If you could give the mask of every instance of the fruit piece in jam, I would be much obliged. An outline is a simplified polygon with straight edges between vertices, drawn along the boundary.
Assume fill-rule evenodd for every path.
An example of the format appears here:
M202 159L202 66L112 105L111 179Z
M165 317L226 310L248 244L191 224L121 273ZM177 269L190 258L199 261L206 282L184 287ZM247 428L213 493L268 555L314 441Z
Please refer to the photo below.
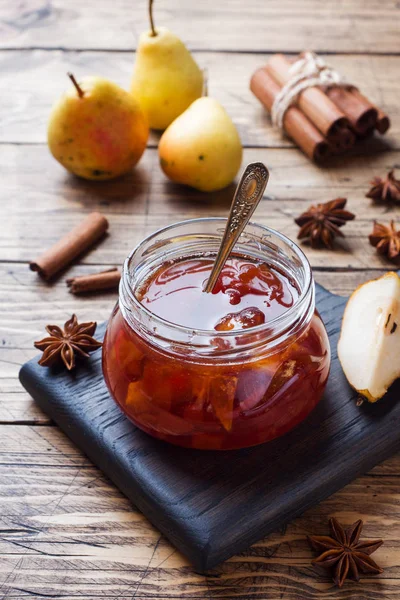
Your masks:
M239 312L235 313L229 313L220 319L214 327L215 330L220 331L227 331L235 329L246 329L251 327L255 327L264 323L265 323L265 314L259 309L255 307L248 307L250 308L245 308Z
M329 345L324 327L316 312L309 323L297 336L293 335L275 348L238 360L223 354L231 342L223 336L227 332L240 344L240 330L251 332L252 328L264 325L287 311L295 304L299 294L297 287L285 274L264 263L235 257L228 259L211 295L203 292L204 285L211 271L213 261L206 258L190 258L163 264L136 291L136 296L145 308L166 321L192 329L215 331L211 344L223 352L219 358L193 357L161 350L132 329L116 308L109 324L103 350L104 373L111 393L130 418L142 429L155 436L180 445L197 448L224 449L246 447L272 439L288 431L304 419L321 398L329 370Z

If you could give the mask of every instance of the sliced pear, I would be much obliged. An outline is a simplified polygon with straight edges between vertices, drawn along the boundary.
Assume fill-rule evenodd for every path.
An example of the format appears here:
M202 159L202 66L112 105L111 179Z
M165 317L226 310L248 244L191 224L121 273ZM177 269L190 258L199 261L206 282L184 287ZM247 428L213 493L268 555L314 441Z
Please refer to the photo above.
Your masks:
M338 344L338 356L344 372L351 386L371 402L375 402L385 394L392 383L400 377L400 278L395 272L388 272L380 278L367 282L356 289L350 297L344 313L340 338Z

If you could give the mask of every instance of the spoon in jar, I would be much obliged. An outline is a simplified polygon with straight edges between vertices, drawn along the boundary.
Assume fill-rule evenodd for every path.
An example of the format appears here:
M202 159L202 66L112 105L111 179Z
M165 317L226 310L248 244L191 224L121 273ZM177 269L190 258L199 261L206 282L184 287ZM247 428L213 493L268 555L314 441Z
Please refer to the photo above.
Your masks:
M232 249L252 216L262 197L269 178L269 171L263 163L258 162L248 164L244 172L236 189L233 199L224 234L211 272L208 280L203 290L208 293L212 292L221 271Z

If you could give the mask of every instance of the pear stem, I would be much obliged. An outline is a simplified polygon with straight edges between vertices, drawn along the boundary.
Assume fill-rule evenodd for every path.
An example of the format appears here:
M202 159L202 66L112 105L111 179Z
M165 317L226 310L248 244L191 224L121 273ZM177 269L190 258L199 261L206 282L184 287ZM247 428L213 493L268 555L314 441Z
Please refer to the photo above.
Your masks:
M149 17L151 29L151 36L153 37L157 36L157 31L156 33L153 17L153 0L149 0Z
M203 80L202 95L203 97L207 97L208 95L208 72L207 68L203 68L202 73L203 71Z
M73 74L69 72L68 71L68 76L71 80L77 91L79 97L82 98L83 98L84 94L84 92L81 87L80 87Z

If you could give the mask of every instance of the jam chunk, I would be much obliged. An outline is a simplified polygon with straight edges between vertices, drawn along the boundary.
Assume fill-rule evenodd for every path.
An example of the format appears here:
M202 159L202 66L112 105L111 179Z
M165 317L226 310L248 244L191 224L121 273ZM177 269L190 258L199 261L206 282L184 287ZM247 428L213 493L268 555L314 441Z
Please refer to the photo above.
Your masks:
M244 309L237 313L229 313L221 319L218 322L214 327L215 330L220 331L226 331L238 329L246 329L260 325L265 323L265 314L259 309L255 307L250 307Z

